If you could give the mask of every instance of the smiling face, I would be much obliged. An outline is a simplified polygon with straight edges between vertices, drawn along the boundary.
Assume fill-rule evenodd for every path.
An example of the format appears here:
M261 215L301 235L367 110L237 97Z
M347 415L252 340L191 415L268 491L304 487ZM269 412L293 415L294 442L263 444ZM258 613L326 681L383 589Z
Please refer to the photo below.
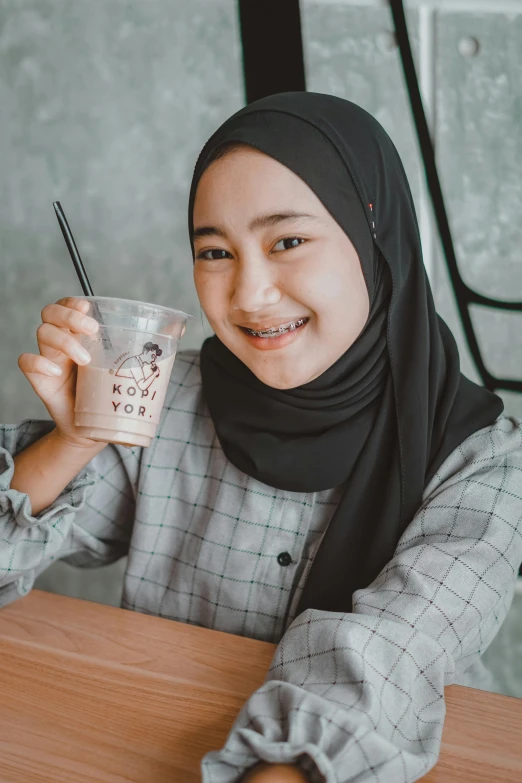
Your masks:
M351 346L363 329L369 315L369 298L358 256L352 243L315 194L297 175L274 159L250 147L242 146L212 163L202 176L197 189L193 213L195 257L194 278L200 303L216 335L264 384L279 389L289 389L308 383L323 373ZM277 336L252 335L249 330L272 330Z

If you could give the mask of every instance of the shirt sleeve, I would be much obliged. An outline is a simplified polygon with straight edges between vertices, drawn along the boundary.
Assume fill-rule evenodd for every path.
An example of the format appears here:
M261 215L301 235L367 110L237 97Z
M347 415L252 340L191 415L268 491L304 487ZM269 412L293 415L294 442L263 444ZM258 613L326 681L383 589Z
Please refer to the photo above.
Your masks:
M369 587L354 593L352 614L308 610L294 619L279 644L265 682L244 705L222 749L205 755L202 765L204 783L231 783L256 762L295 763L307 771L311 783L390 782L409 783L424 775L437 762L445 713L444 686L465 681L501 626L510 605L522 554L522 421L503 417L486 430L474 434L447 458L426 490L423 504L402 537L393 558Z
M44 421L27 421L17 426L0 426L0 607L30 592L37 576L56 559L64 559L70 564L81 567L94 567L108 564L120 558L128 551L134 516L135 497L141 449L109 445L92 460L68 485L52 505L33 516L29 496L10 487L14 468L13 456L52 430L54 423Z

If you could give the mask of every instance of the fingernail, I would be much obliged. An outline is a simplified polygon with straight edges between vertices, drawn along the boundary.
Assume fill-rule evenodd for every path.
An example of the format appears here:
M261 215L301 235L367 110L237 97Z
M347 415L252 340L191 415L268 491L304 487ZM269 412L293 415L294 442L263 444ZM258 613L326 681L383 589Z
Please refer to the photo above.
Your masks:
M80 362L85 363L89 363L91 358L90 355L86 350L81 347L77 347L76 349L75 347L75 353L76 357Z
M62 373L62 369L58 366L54 364L48 364L46 370L48 374L56 376L60 376Z

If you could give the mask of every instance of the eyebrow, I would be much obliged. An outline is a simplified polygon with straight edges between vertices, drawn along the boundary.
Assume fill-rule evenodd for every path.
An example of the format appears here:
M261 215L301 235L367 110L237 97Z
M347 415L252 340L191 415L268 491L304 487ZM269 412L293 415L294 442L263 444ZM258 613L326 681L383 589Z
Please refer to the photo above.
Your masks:
M301 219L307 219L318 220L318 217L310 214L297 212L292 210L270 214L262 215L255 218L249 224L248 229L252 231L263 228L276 225L285 221ZM209 236L219 236L227 239L226 234L220 227L211 226L203 226L195 229L193 233L193 241L199 238Z

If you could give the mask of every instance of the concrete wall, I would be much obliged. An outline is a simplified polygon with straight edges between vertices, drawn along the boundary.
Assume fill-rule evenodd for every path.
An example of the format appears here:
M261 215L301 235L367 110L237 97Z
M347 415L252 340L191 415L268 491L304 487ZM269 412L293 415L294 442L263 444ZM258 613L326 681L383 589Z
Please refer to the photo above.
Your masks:
M0 393L1 421L9 422L46 413L16 366L17 355L36 347L35 332L42 307L64 295L82 294L51 205L55 199L62 203L96 294L140 299L178 307L196 316L184 341L186 347L199 346L204 335L192 279L192 262L186 229L188 192L196 156L209 135L225 118L241 107L243 95L237 13L232 0L145 0L90 0L86 3L63 0L0 0L0 154L1 158L0 219L2 279L0 303L3 336L0 353L3 372Z

